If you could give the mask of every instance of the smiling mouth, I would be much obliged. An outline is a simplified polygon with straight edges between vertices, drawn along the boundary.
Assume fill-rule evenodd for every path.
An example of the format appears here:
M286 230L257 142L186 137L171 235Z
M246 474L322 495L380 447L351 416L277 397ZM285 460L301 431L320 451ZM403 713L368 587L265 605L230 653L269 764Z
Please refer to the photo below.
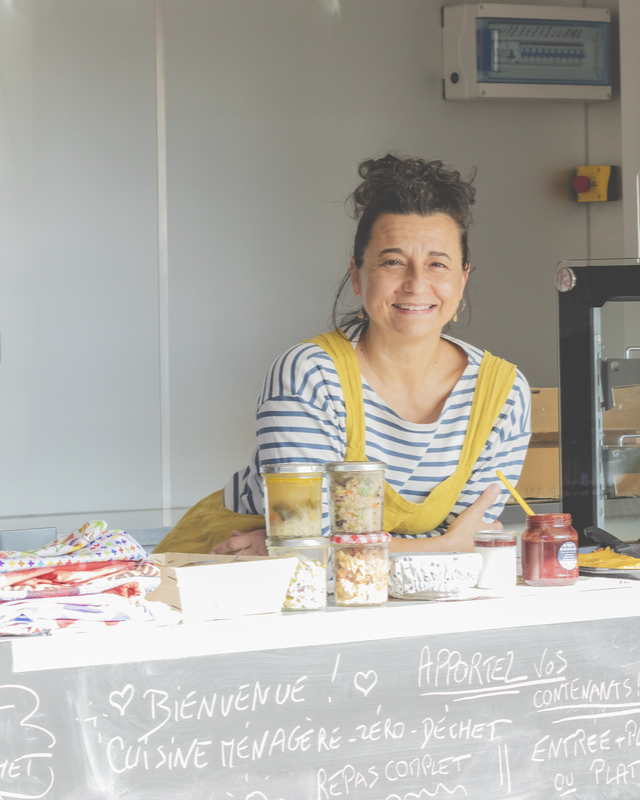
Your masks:
M401 310L412 311L424 311L429 310L435 308L435 304L427 305L421 305L399 304L393 304L393 306Z

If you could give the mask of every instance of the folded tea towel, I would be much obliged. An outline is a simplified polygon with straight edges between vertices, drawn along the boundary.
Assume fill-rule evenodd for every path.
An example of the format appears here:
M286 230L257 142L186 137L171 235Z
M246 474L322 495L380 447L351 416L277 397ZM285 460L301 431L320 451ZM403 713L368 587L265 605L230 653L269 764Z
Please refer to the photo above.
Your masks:
M9 601L31 598L60 597L106 593L118 594L127 597L144 595L154 590L159 585L161 578L159 568L149 560L143 561L121 561L69 564L62 567L44 567L0 574L0 601Z
M89 632L124 622L160 625L174 625L181 621L181 615L163 603L136 599L130 599L112 594L98 594L79 597L35 599L11 601L0 604L0 636Z
M124 531L116 530L108 531L106 522L94 520L86 523L81 528L55 540L44 547L30 551L0 551L0 572L12 572L45 567L53 567L79 563L125 561L146 561L148 557L143 547Z

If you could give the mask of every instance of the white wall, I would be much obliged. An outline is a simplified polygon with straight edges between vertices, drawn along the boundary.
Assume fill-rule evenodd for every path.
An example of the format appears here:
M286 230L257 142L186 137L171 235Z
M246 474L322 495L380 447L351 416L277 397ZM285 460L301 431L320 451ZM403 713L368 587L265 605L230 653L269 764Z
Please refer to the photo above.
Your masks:
M621 253L621 208L615 204L593 210L575 202L570 187L573 168L594 158L620 164L619 99L588 109L585 104L445 102L441 93L440 3L433 0L346 0L342 2L167 0L166 11L170 255L171 259L172 485L176 504L186 505L224 483L230 472L242 466L253 439L252 407L267 366L284 347L325 329L335 284L346 269L353 228L340 202L356 184L356 165L362 158L391 150L448 160L464 172L478 167L476 224L471 235L473 316L470 327L456 326L462 337L519 364L534 386L556 385L554 266L560 259Z
M9 517L107 509L152 508L159 506L159 449L154 10L151 0L95 2L84 0L35 1L0 4L0 331L2 347L0 366L0 517ZM12 527L8 519L0 527Z
M584 163L621 163L620 94L602 105L444 102L441 89L440 0L164 0L166 66L169 281L170 467L171 505L183 508L222 485L232 471L242 466L253 439L253 405L268 364L286 346L326 329L335 285L347 267L353 227L341 203L355 185L358 161L391 150L450 161L464 172L478 167L476 221L472 234L473 320L454 329L461 337L519 364L534 386L556 384L554 267L559 259L622 254L622 203L589 208L575 202L570 191L571 169ZM71 524L71 516L53 518L53 512L102 511L111 525L128 525L136 509L159 508L161 491L155 150L154 5L150 0L31 0L30 52L22 56L26 78L7 114L29 94L38 137L23 159L36 163L36 178L26 187L0 187L0 264L0 289L1 380L0 528L13 527L18 516L41 513L35 524ZM6 59L16 26L0 16L0 58ZM0 118L0 165L19 162L10 152ZM160 524L158 513L138 513L138 524ZM87 398L74 387L98 384L104 388ZM97 466L80 456L88 451L105 456ZM582 1L545 2L541 4L582 6ZM587 5L617 7L617 2L589 1ZM88 316L104 324L78 324Z
M637 42L637 35L640 30L640 3L636 0L620 0L620 29L621 45L624 49L621 54L621 94L622 148L624 204L624 239L625 253L629 256L640 256L640 210L637 199L637 181L640 171L640 53Z
M618 3L607 3L600 0L588 0L584 5L601 8L606 6L612 10L613 64L613 96L610 102L585 104L584 164L597 165L612 165L622 169L622 148L620 78L619 66L620 56ZM587 249L586 256L593 259L623 257L629 253L625 249L623 239L623 199L613 202L579 204L587 220Z

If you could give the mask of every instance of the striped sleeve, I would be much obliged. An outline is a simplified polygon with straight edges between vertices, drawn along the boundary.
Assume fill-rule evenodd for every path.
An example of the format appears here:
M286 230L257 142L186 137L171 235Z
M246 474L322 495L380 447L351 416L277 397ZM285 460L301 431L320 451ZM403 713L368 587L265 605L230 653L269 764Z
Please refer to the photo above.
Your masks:
M267 374L256 407L256 443L250 458L250 464L244 474L236 473L225 487L224 500L225 506L241 513L263 513L263 492L260 477L261 467L265 465L295 462L323 464L327 462L344 460L346 446L345 413L343 398L336 371L329 356L316 345L304 343L294 347L277 359ZM323 501L323 534L327 535L330 530L326 489Z

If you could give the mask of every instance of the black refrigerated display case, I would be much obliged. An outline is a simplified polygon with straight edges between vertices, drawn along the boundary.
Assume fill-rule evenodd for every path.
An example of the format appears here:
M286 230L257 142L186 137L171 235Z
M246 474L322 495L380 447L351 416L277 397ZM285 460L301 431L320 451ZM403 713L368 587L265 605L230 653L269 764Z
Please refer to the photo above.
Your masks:
M626 541L640 540L640 259L561 261L556 270L558 302L561 493L562 510L571 514L582 544L594 544L583 534L584 528L595 525Z

